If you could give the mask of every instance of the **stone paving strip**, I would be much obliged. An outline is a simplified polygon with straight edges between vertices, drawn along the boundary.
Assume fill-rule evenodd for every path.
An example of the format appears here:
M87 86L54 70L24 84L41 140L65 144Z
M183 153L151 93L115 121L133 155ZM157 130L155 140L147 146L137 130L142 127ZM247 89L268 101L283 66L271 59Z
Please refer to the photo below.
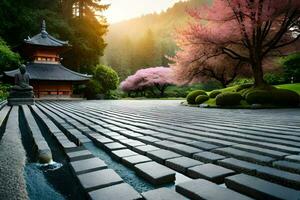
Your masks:
M161 110L161 115L154 112L156 108L152 110L138 110L129 105L130 109L126 106L126 102L117 108L106 106L107 101L101 105L85 102L43 102L38 104L43 110L47 110L48 114L64 119L60 122L67 130L76 129L73 133L77 138L83 135L87 137L117 160L127 166L136 170L137 174L154 184L161 184L174 181L176 171L197 179L193 181L176 184L176 191L185 197L195 199L251 199L245 195L255 198L250 194L253 189L248 184L246 191L235 188L227 188L217 185L237 175L231 175L243 172L253 179L263 181L262 193L268 193L268 188L277 185L291 190L300 188L300 175L298 170L300 147L300 130L295 121L288 123L274 123L269 119L264 124L252 118L245 123L237 117L233 122L226 120L226 116L221 116L216 113L208 116L209 120L202 116L198 118L195 111L192 115L199 121L188 122L192 117L185 113L190 108L180 107L183 112L179 114L178 123L171 122L174 118L167 117L172 113L167 107L165 112ZM96 189L97 194L110 193L110 187ZM156 192L162 194L169 189L164 188L161 192ZM216 121L212 121L213 117L217 117ZM246 118L246 114L241 116ZM84 157L86 152L82 152ZM114 186L126 183L120 183Z
M292 153L299 152L299 148L289 147L284 146L279 144L271 144L264 142L260 142L243 139L238 138L234 137L227 137L225 138L229 139L243 143L248 144L252 144L258 145L262 147L266 147L277 150L282 150L286 152ZM208 142L214 142L212 143L224 145L224 144L228 146L234 145L236 143L232 143L216 139L210 139L198 137L193 136L194 139L201 139ZM211 134L209 135L213 137L217 135L214 134L212 136ZM155 127L162 132L161 128L158 129L159 128ZM171 134L175 134L173 130ZM266 140L269 138L263 138ZM281 142L279 139L277 142ZM285 143L284 141L285 144L290 143L290 142ZM220 137L221 136L216 136L218 137ZM297 145L299 145L298 142ZM190 137L191 139L191 136Z
M160 188L158 189L157 189L149 191L142 193L143 198L146 200L188 200L187 198L182 195L181 195L173 190L172 190L168 188Z
M42 134L40 129L28 106L24 106L23 104L22 109L24 114L27 127L30 132L32 137L33 137L33 141L38 154L38 161L41 163L50 163L52 160L52 154L51 150Z
M120 197L124 197L122 199L128 200L135 199L141 199L141 197L132 187L127 184L123 183L122 178L115 172L111 169L107 169L105 162L100 159L95 157L87 150L83 147L79 147L66 150L66 154L70 161L70 166L74 174L78 179L80 184L85 192L89 193L90 199L120 199ZM121 190L116 193L113 188L117 188ZM74 134L73 130L73 136L82 136L79 134ZM101 194L109 195L103 197ZM45 118L46 116L42 116Z
M251 176L243 174L239 174L237 175L231 176L226 178L225 181L227 187L238 192L243 193L256 199L261 200L269 199L280 200L299 200L300 196L300 191L299 191L292 189L279 185Z
M66 152L70 149L72 149L77 147L74 143L70 141L66 135L58 128L54 122L39 109L35 106L31 106L32 109L35 114L40 121L46 126L49 133L50 134L56 139L58 143L64 150L64 152ZM56 119L60 121L59 117L58 119L57 117Z
M229 189L225 188L213 183L203 179L197 179L195 180L190 181L177 185L176 186L176 191L185 196L191 199L196 200L246 200L250 200L251 198Z
M13 106L9 114L3 136L0 142L0 176L0 199L6 200L7 199L12 199L27 200L28 196L26 188L26 184L24 178L24 168L26 160L26 155L21 139L21 133L19 127L19 123L18 119L19 117L18 110L18 106ZM2 114L7 114L11 107L4 107L0 112ZM5 118L5 116L1 114L1 118Z

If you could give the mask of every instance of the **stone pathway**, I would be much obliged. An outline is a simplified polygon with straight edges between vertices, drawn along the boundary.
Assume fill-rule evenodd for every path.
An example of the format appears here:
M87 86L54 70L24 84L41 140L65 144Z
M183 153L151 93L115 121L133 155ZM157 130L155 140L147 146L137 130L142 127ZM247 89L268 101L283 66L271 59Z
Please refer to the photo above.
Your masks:
M234 110L204 109L181 106L179 101L162 101L158 100L136 101L123 100L125 101L47 101L37 102L36 106L22 108L37 147L38 152L46 152L51 156L51 147L43 137L33 119L37 120L46 125L49 134L56 138L58 145L63 149L70 164L70 168L89 199L95 199L154 199L256 199L300 199L300 109L254 110ZM92 143L109 154L116 161L126 166L146 181L154 185L158 189L138 193L130 181L122 179L116 170L108 167L105 162L96 156L84 146ZM11 116L16 111L8 113L8 107L2 107L1 113ZM1 116L0 122L5 124L5 117Z

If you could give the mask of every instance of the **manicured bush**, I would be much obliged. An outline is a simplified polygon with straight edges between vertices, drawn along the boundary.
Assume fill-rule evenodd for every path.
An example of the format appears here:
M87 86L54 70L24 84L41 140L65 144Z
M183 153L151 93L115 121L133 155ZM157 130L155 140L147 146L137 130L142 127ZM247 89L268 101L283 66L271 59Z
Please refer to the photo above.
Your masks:
M205 91L201 90L197 90L190 92L187 96L187 102L190 104L195 104L195 100L197 96L202 95L207 95Z
M222 92L218 90L215 90L213 91L209 94L210 99L211 98L216 98L216 96L222 93Z
M251 105L252 104L270 104L272 101L272 96L270 91L266 90L250 90L250 92L248 92L245 99L246 99L247 103Z
M242 97L240 93L232 92L224 92L226 93L222 93L218 95L217 94L216 100L216 104L220 106L230 106L239 105L241 100L242 100Z
M267 73L264 75L264 79L267 84L272 85L276 85L284 83L285 81L284 75L277 73Z
M240 85L236 88L236 92L238 92L244 89L247 89L252 87L254 85L252 83L248 83L246 84Z
M197 104L201 104L210 99L209 98L207 95L200 95L196 97L195 102Z
M276 89L278 90L273 90L271 91L272 97L272 103L276 105L285 106L295 106L299 105L300 98L298 94L298 93L295 92L290 90L284 89Z

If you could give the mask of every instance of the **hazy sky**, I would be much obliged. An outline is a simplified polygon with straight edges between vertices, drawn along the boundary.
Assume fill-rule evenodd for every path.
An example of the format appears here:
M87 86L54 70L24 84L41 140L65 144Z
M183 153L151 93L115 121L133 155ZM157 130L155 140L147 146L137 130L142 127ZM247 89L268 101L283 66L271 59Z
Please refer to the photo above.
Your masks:
M105 11L104 15L106 16L109 23L113 23L132 18L146 14L155 12L159 12L168 8L172 6L172 5L181 0L104 0L101 2L105 3L112 4L111 5L107 11Z

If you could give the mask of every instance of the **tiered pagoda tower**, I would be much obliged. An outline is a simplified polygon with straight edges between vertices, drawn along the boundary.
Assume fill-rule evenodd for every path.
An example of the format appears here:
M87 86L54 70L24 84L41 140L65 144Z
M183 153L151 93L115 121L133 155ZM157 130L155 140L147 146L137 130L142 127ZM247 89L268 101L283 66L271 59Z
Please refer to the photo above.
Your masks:
M30 85L32 85L34 89L34 93L36 98L71 98L73 94L73 85L78 84L83 84L87 82L91 77L90 75L82 74L71 70L64 67L60 62L60 54L70 48L68 41L62 41L55 38L47 33L46 28L46 24L43 20L40 33L30 38L24 40L24 42L21 47L22 52L26 58L30 61L28 65L27 63L26 69L30 76ZM19 69L10 71L4 72L4 78L12 81L14 77L19 71Z

